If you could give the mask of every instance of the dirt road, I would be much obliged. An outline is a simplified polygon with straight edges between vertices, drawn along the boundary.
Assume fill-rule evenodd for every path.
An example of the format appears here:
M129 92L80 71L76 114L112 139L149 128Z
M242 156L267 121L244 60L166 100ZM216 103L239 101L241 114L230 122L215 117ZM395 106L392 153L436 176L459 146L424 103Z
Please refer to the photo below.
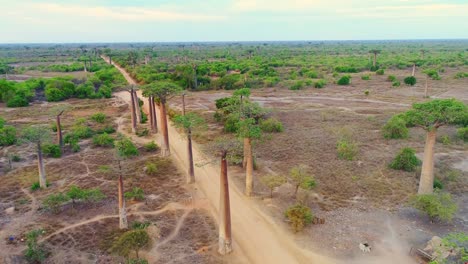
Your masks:
M246 257L248 263L282 263L286 264L299 263L334 263L336 262L328 258L300 248L293 240L292 236L275 224L272 218L264 213L252 202L234 184L230 184L232 226L234 242L234 250L236 255L241 251L242 255ZM215 216L218 209L219 201L219 169L217 165L210 163L203 166L196 166L195 171L196 183L194 187L202 191L203 195L210 201ZM186 139L169 123L169 128L171 156L181 168L186 172L187 166ZM210 160L200 151L200 147L195 143L193 153L195 164ZM130 84L137 84L120 66L113 64L120 71ZM120 92L115 95L129 102L130 97L128 92ZM156 139L161 143L161 137L157 134ZM143 109L147 111L147 103ZM108 62L106 58L102 58Z

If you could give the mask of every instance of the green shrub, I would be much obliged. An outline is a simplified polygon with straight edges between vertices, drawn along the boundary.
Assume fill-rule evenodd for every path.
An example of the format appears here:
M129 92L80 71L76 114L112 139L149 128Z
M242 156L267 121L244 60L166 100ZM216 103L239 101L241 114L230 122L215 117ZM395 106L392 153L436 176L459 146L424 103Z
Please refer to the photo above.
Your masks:
M408 76L410 77L406 77L404 80L404 82L406 85L413 86L415 85L417 81L415 77L413 76Z
M326 81L322 79L314 83L314 88L318 88L318 89L322 88L326 85Z
M34 182L31 187L31 190L34 191L41 189L40 188L40 183L38 182Z
M60 146L55 144L46 144L42 145L42 152L48 157L56 158L60 158L62 154L62 152Z
M104 123L107 117L104 113L100 112L94 114L89 118L92 120L98 123Z
M133 223L132 221L131 229L145 229L152 224L149 222L144 222L134 221Z
M313 215L310 209L310 208L300 204L296 204L287 208L285 212L285 217L289 220L294 232L298 232L302 230L306 225L311 223L313 218Z
M388 75L387 80L387 81L391 82L395 82L397 80L396 76L392 75Z
M384 75L384 69L378 69L376 72L377 75Z
M72 185L66 194L72 201L74 205L76 201L91 202L96 202L100 201L105 198L105 195L98 188L90 189L83 189L75 185Z
M452 262L449 263L466 263L468 260L468 234L466 233L461 232L459 233L453 233L449 234L442 239L442 246L448 249L452 249L450 259ZM434 263L437 264L439 263Z
M154 175L153 176L157 174L158 170L157 165L153 163L147 163L145 169L146 174L150 175Z
M421 165L421 161L416 157L415 153L416 153L414 149L410 148L403 148L397 155L394 159L390 164L390 168L397 170L401 170L410 172L415 170L417 166Z
M370 93L370 91L369 90L365 90L364 93L367 97Z
M351 77L347 75L344 75L346 76L342 76L338 81L337 84L340 85L349 85L350 83Z
M292 85L289 89L292 90L300 90L304 88L304 83L301 81L297 81L296 83Z
M131 251L135 251L135 256L139 259L139 250L143 249L151 244L151 239L145 229L134 229L136 230L131 230L124 233L112 244L111 251L121 256L125 257L129 257Z
M392 84L393 87L399 87L401 85L400 82L401 81L394 81Z
M433 188L436 189L442 190L444 188L443 184L441 180L437 178L435 178L433 184Z
M442 192L436 189L433 194L425 194L413 196L410 200L410 205L419 210L427 214L433 220L437 218L444 221L451 221L455 214L458 209L456 204L449 193Z
M11 156L11 160L14 162L18 162L22 159L21 158L18 154L15 154Z
M26 259L29 263L43 263L47 257L49 253L45 250L43 246L39 245L37 240L40 235L44 233L45 232L41 229L36 229L38 230L33 230L27 233L26 236L27 249L25 251L24 255Z
M148 135L149 135L149 130L146 128L138 130L137 129L136 135L139 137L144 137Z
M9 107L24 107L29 106L29 102L28 99L20 95L16 95L9 99L6 104L8 108Z
M429 77L433 79L434 80L439 80L442 78L439 75L438 71L435 69L428 69L424 71L428 76Z
M265 175L260 178L260 181L270 189L270 198L274 197L273 196L273 192L274 188L278 187L282 185L287 182L286 177L279 175Z
M0 128L3 128L6 123L5 119L4 119L0 117Z
M100 134L93 136L92 141L94 146L107 147L113 147L114 145L114 140L111 136L106 133L102 133L104 134Z
M363 80L370 80L370 78L371 80L370 75L362 75L361 78Z
M124 193L124 197L127 199L131 199L133 200L140 201L144 200L144 192L141 188L135 187L131 189L133 190Z
M0 146L7 146L15 144L17 141L16 132L16 128L12 126L7 126L7 125L0 128Z
M70 200L70 198L62 193L57 193L59 194L52 194L48 196L43 200L43 204L44 208L50 210L54 213L58 213L59 212L62 205Z
M468 72L458 72L454 77L455 79L459 79L468 78Z
M139 154L137 147L134 144L129 138L125 137L115 142L115 146L118 152L119 156L124 157L138 156Z
M144 124L148 121L148 117L146 113L141 109L140 108L141 116L141 123Z
M408 137L409 131L406 125L408 124L406 122L402 117L398 116L393 116L393 117L389 119L382 129L384 138L389 139L399 139L406 138Z
M71 133L73 133L77 138L82 139L86 139L92 137L93 133L92 129L85 125L75 125L72 129Z
M447 135L442 135L440 138L440 142L444 145L450 145L451 143L450 137Z
M358 148L356 144L349 141L345 139L342 139L337 142L337 149L338 157L339 159L350 160L354 160L355 157L358 153Z
M263 132L272 133L283 132L284 130L282 122L275 118L269 118L265 120L261 120L260 125L260 127Z
M159 146L153 141L150 142L144 145L144 149L149 152L156 151L159 149Z
M230 133L236 133L239 129L239 119L238 115L233 114L229 114L224 123L224 131Z
M127 263L128 264L148 264L148 261L144 259L139 258L135 259L132 258L128 260Z
M463 128L458 128L457 131L457 135L458 137L466 142L468 142L468 127L461 127Z

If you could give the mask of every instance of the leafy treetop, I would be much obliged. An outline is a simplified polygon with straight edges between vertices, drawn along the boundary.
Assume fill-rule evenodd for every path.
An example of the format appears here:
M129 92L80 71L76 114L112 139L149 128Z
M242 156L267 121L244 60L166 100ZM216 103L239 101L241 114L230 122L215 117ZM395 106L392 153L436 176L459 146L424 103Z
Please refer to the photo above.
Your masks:
M166 103L168 99L182 91L182 88L178 85L173 82L165 81L162 81L158 82L152 83L142 86L143 96L147 97L152 96L153 96L158 99L163 103Z
M405 113L404 117L408 126L417 126L429 131L440 127L441 126L449 124L458 124L465 123L468 118L468 107L462 102L455 99L438 99L423 103L417 103L413 104L413 108Z

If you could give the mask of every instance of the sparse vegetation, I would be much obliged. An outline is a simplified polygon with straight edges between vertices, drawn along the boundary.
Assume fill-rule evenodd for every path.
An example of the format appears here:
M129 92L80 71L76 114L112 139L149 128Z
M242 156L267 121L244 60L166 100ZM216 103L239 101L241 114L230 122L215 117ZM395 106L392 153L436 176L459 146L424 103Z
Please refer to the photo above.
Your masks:
M282 185L287 182L286 177L279 175L265 175L260 178L261 182L265 185L270 189L270 198L273 198L273 192L274 188L280 187Z
M144 200L144 192L141 188L135 187L130 191L126 192L125 191L124 197L127 199L131 199L136 201L140 201Z
M425 213L433 220L437 218L443 221L451 221L458 208L456 204L452 199L451 194L437 190L432 194L420 194L415 196L411 198L410 203L413 207Z
M291 206L285 211L285 215L286 217L290 222L291 227L293 228L294 232L298 232L302 230L305 226L311 223L313 218L313 215L309 207L300 204L296 204L296 205Z
M261 128L263 132L272 133L277 133L282 132L284 131L283 124L278 119L274 118L267 118L269 119L261 120L260 123L260 128Z
M114 242L112 246L111 251L121 256L128 257L133 250L137 259L139 259L139 251L144 248L151 244L151 240L146 230L144 229L136 229L128 231L123 234Z
M93 136L92 141L94 146L107 147L113 147L114 145L114 138L111 137L111 136L104 132L103 134L98 134Z
M394 159L390 164L390 168L397 170L401 170L410 172L415 170L421 163L421 161L416 157L415 153L416 153L414 149L410 148L403 148L397 155Z
M358 153L358 148L356 144L348 140L343 138L343 139L338 140L336 149L337 148L338 157L339 159L350 160L348 161L354 160L356 156Z

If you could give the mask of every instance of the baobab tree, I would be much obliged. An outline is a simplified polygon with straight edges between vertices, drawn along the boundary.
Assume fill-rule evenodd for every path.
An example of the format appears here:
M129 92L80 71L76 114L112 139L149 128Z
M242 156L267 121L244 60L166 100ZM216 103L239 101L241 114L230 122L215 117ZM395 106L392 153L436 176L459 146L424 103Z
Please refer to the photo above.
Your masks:
M137 127L137 119L136 110L135 97L136 93L132 84L129 88L128 92L130 93L130 99L131 117L131 123L132 133L136 133Z
M373 63L373 68L376 68L377 64L377 54L380 54L381 52L381 50L373 49L374 50L370 50L370 53L374 54Z
M42 145L47 142L49 142L51 138L50 134L50 130L47 126L43 125L36 126L32 126L27 128L23 131L23 135L24 139L36 145L39 176L39 184L41 188L47 188L46 175L44 165L42 149Z
M246 143L244 146L244 150L246 162L246 167L245 165L246 173L246 185L245 194L248 196L252 196L253 192L253 169L254 165L252 145L252 140L260 138L262 133L260 128L257 122L254 118L249 117L244 119L239 122L239 127L238 136L244 139Z
M229 189L228 172L228 161L234 154L239 147L238 141L226 137L222 137L209 146L211 152L218 154L216 155L220 157L221 166L220 177L220 193L219 216L219 231L218 252L223 255L232 252L232 241L231 226L230 203Z
M205 120L200 116L195 113L187 113L189 114L179 115L174 118L174 124L179 128L183 129L187 137L187 142L188 164L189 165L187 183L191 183L195 182L194 171L193 155L192 146L192 133L194 130L201 129L205 127Z
M126 214L124 194L122 166L122 160L130 158L139 154L136 147L129 138L123 137L115 143L116 154L118 163L119 174L118 185L118 196L119 218L119 225L120 229L124 229L128 228L128 223Z
M438 128L445 125L466 123L468 120L468 106L462 102L455 99L438 99L423 103L414 103L412 109L408 111L402 116L406 121L408 126L413 126L423 128L426 132L426 139L424 151L422 167L419 185L418 194L429 194L433 192L434 172L434 149L436 141L436 136Z
M69 109L69 105L65 105L61 104L62 105L57 105L57 106L51 109L52 114L55 115L56 122L57 138L57 142L60 146L62 149L64 145L63 140L63 136L61 124L61 117L65 110Z
M178 85L172 82L168 81L163 81L149 84L142 86L143 94L145 97L152 96L159 101L160 111L160 117L161 129L163 134L162 155L166 156L170 155L168 128L166 110L166 105L168 101L174 96L182 91L182 88Z

